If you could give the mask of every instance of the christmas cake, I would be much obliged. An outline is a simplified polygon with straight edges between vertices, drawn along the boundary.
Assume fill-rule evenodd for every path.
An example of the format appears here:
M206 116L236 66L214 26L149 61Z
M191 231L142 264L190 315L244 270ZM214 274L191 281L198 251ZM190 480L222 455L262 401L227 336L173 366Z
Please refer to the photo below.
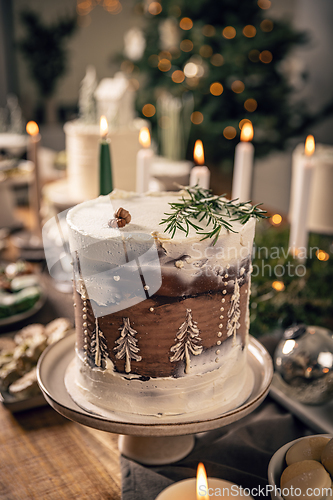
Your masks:
M71 371L71 380L66 375L66 386L75 401L77 391L88 403L107 410L165 417L169 415L194 414L200 409L220 408L226 411L243 402L251 391L247 361L251 259L256 214L261 210L250 205L238 204L236 212L232 203L220 197L212 197L207 189L190 188L180 193L149 193L145 195L118 191L80 204L70 210L67 217L70 230L70 246L73 257L75 284L76 351L75 366ZM194 214L204 206L203 219Z

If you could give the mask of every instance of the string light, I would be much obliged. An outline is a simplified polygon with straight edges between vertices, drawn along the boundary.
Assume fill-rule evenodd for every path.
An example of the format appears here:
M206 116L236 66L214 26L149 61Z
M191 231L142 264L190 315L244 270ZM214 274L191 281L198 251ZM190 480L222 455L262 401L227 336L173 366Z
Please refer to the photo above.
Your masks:
M210 60L212 64L213 65L219 67L217 66L222 66L224 62L224 59L222 55L217 53L212 56Z
M319 248L316 252L316 257L321 261L325 261L329 260L329 254L326 252L320 249Z
M77 0L76 10L79 16L78 23L81 26L85 26L90 25L91 19L88 15L97 5L101 5L106 11L113 15L119 14L123 9L121 4L119 0L104 0L103 2L99 0L91 1L93 0ZM81 16L86 17L86 19L81 18Z
M283 291L285 288L285 286L283 282L278 280L272 283L272 288L276 290L277 291Z
M259 57L260 61L266 64L270 63L272 61L273 57L272 53L270 51L266 50L261 52Z
M208 45L203 45L199 50L199 54L204 58L208 58L212 56L213 52L213 48Z
M148 7L148 12L153 15L157 15L161 13L162 11L162 7L160 3L155 1L154 1L150 3Z
M196 125L198 125L202 123L204 119L204 117L202 113L198 111L196 111L191 114L191 122Z
M258 3L258 5L261 9L266 10L270 8L271 6L271 1L269 0L258 0L257 5Z
M207 37L211 37L215 35L216 31L215 27L211 25L204 25L202 28L202 34Z
M163 72L166 72L170 70L171 68L171 63L169 59L161 59L158 64L158 69Z
M192 41L188 39L185 39L181 41L180 45L180 49L184 52L189 52L193 50L193 43Z
M236 35L236 30L235 28L231 26L228 26L223 29L222 34L226 39L233 39Z
M189 18L187 17L183 17L185 18L182 18L179 24L180 28L184 30L190 30L193 26L193 21Z
M264 19L260 24L260 27L263 32L268 32L272 31L274 26L272 21L268 19Z
M249 58L251 62L258 62L259 60L260 55L260 51L255 49L254 49L249 52L248 57Z
M143 106L142 111L143 115L147 117L151 117L155 115L156 111L156 110L155 106L149 103Z
M248 25L243 28L243 35L249 38L253 38L256 34L256 28L252 25Z
M243 82L239 80L237 80L233 82L231 86L232 91L238 94L243 92L245 88L245 86Z
M248 98L244 103L244 108L249 112L254 112L257 108L258 105L256 100L252 98Z
M182 70L177 70L173 72L171 76L172 80L176 83L181 83L185 80L185 76Z
M236 133L236 129L232 126L227 126L223 131L223 135L226 139L231 140L236 137L237 131Z
M215 82L210 85L210 91L212 95L216 96L220 96L223 92L223 88L222 84L218 82Z
M272 225L277 226L278 226L282 223L282 219L283 220L281 215L279 214L274 214L271 218L270 220L272 224Z
M246 123L248 123L252 124L252 122L250 120L245 118L246 119L242 119L239 123L239 129L241 130Z

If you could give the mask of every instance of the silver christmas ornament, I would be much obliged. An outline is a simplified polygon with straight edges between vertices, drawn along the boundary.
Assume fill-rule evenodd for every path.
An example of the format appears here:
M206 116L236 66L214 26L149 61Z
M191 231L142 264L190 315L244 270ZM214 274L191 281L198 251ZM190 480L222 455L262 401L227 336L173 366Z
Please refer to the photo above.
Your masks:
M315 405L324 403L333 400L333 333L327 329L315 326L298 325L285 331L282 338L277 347L274 356L275 369L280 387L288 396L305 404Z

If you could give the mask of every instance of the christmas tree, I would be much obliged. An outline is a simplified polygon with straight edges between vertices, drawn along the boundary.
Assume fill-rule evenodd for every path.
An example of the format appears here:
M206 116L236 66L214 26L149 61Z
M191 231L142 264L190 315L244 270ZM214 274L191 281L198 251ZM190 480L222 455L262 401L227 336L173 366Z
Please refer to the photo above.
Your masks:
M98 320L96 318L95 323L95 328L91 334L91 338L89 347L87 344L86 353L87 358L91 366L100 368L104 370L106 367L106 360L108 357L107 345L106 340L103 333L100 329L98 324Z
M199 343L202 339L199 337L200 331L197 326L197 322L193 321L191 309L187 309L186 316L185 320L180 327L176 338L177 344L171 347L170 351L175 354L170 358L171 363L185 359L185 373L189 373L190 369L190 352L194 355L198 355L202 353L203 347Z
M236 339L236 335L237 331L240 326L239 322L240 314L240 295L239 284L237 278L235 280L234 292L231 298L231 303L230 308L228 312L227 335L228 337L234 334L234 339Z
M117 345L114 349L116 353L116 359L125 359L125 372L130 374L131 370L131 361L132 359L139 362L143 358L137 353L141 350L137 346L137 341L135 336L138 332L131 327L129 318L123 318L123 326L119 328L121 335L115 342Z
M122 69L130 74L133 82L139 85L138 74L145 77L138 89L137 107L142 116L151 120L154 136L162 136L157 130L174 129L174 122L171 115L161 116L158 107L158 101L165 91L186 107L189 94L194 96L194 109L188 118L186 112L182 118L185 129L190 118L191 127L187 150L187 158L192 160L193 145L196 139L203 140L207 158L211 162L232 161L236 144L239 140L240 128L247 119L253 123L255 132L254 143L257 156L266 154L273 149L282 149L289 138L302 132L312 119L302 103L291 101L293 90L286 77L281 71L281 63L295 46L306 41L305 35L297 32L285 21L271 19L269 11L271 0L145 0L138 4L145 19L145 36L146 44L141 57L136 54L131 61L127 50L127 58L122 64Z

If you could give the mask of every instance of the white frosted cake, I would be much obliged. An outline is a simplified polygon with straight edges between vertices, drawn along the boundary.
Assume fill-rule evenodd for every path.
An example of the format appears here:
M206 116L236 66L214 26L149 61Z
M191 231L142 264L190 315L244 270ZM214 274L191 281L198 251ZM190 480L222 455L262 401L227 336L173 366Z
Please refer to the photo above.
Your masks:
M115 191L110 194L78 205L69 211L67 219L70 231L70 247L74 259L75 281L76 349L75 365L66 378L66 385L74 400L87 401L87 408L94 407L116 412L165 417L172 415L194 414L200 409L219 409L227 411L243 402L251 391L247 361L251 256L255 225L253 217L243 224L226 215L232 226L232 232L222 228L215 245L211 237L203 240L197 229L190 228L188 234L179 230L173 235L167 231L167 225L160 222L172 212L170 205L181 198L181 193L153 193L145 195ZM109 222L121 206L131 215L131 222L120 228ZM204 222L195 222L204 232L212 228Z

